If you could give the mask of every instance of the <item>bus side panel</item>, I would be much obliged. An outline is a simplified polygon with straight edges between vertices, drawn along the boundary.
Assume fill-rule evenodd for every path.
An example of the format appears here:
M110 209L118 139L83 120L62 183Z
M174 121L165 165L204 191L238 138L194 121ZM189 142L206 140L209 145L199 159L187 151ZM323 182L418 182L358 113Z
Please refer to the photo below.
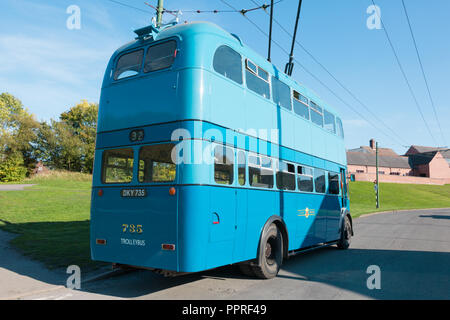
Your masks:
M294 249L297 249L309 246L315 241L315 231L313 211L309 211L309 210L313 210L315 203L314 198L318 198L319 196L313 194L304 193L300 194L297 194L297 205L296 234L295 239L289 240L296 243ZM310 216L309 213L313 213ZM306 214L308 209L308 214Z
M248 218L246 244L246 257L249 259L253 259L257 257L257 252L261 234L265 223L273 215L279 215L279 205L276 198L276 192L255 189L248 192Z
M248 213L248 193L252 191L246 189L242 189L238 188L236 191L236 227L234 248L233 255L233 262L239 262L244 261L250 259L246 254L246 237L247 233Z
M336 195L330 195L325 197L324 206L327 212L327 226L326 241L332 241L340 239L339 228L340 214L341 202L341 198Z
M184 272L196 272L204 270L206 267L207 252L209 236L209 224L211 223L210 210L210 189L203 186L183 186L178 187L179 203L179 217L178 221L179 229L179 245L178 249L179 255L179 271Z
M223 126L229 128L237 128L246 129L247 127L246 119L244 116L236 117L237 114L241 114L244 109L244 98L245 91L242 86L216 73L212 73L208 76L209 80L208 87L211 92L209 96L211 100L209 118L205 117L205 119L214 123L219 123ZM262 102L265 104L268 102Z
M270 192L276 195L276 203L279 209L277 214L280 215L284 221L286 225L288 234L289 243L288 250L296 249L297 240L295 235L296 230L295 226L298 219L297 214L297 204L298 194L296 193L279 191L281 192Z
M274 111L274 115L273 117L276 123L275 127L278 131L278 139L277 143L288 148L295 148L295 136L294 121L296 120L291 111L289 111L282 107L275 105L273 107ZM269 133L268 133L270 138L270 131Z

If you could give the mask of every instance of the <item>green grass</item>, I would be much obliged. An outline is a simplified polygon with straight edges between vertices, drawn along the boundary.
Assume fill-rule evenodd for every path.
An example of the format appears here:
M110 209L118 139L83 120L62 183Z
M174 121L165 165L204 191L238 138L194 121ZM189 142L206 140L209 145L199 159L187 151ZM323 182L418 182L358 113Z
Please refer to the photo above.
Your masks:
M104 265L90 260L89 233L91 175L76 173L54 172L50 175L31 179L26 179L20 183L37 184L22 191L6 191L0 192L0 228L19 235L11 241L12 245L31 258L41 261L50 269L66 267L73 264L79 265L84 271L91 270ZM375 210L375 195L372 182L350 182L351 213L355 217L371 212L410 209L450 207L450 185L442 186L395 184L381 183L380 188L380 200L381 206L380 210Z
M408 184L380 183L380 208L376 210L376 200L373 182L350 182L349 188L350 194L350 205L352 216L357 217L363 214L374 212L378 212L396 210L419 209L428 208L439 208L450 207L450 185L439 186L437 185L420 185Z
M90 260L89 233L91 175L76 173L57 172L47 176L24 180L20 183L38 184L23 191L8 191L0 192L0 229L19 234L10 243L24 254L34 259L42 261L51 269L70 266L68 265L75 264L85 269L94 269L101 265Z

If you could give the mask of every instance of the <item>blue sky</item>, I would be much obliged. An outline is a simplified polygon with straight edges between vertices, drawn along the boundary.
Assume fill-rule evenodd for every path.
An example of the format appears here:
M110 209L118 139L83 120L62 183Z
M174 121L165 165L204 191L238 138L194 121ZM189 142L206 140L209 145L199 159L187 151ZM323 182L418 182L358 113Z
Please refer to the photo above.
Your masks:
M441 146L450 144L450 92L447 78L450 73L450 43L447 39L450 31L450 0L405 0L444 136L440 132L429 100L403 10L401 0L377 0L385 24L434 138L428 132L398 67L383 30L368 30L366 23L369 16L366 11L372 0L304 0L297 40L361 101L375 113L396 135L375 119L297 45L294 54L296 59L347 103L376 125L378 130L354 112L318 81L302 69L298 63L294 67L293 77L316 92L339 111L344 123L347 149L367 145L370 138L375 138L382 147L389 147L400 153L405 152L407 145ZM141 11L120 5L110 0L2 0L0 14L0 92L11 92L40 120L54 118L83 99L98 103L103 74L109 58L116 48L133 39L133 30L149 24L154 11L144 4L144 0L117 0L143 10ZM238 13L201 14L184 12L181 21L211 21L240 36L244 42L262 55L267 56L267 38ZM229 10L223 2L198 0L187 1L164 0L166 9L197 10ZM284 0L275 6L274 17L292 33L298 1ZM70 15L66 11L71 4L81 8L81 30L69 30L65 24ZM283 70L289 57L273 43L272 62ZM246 15L263 29L268 31L268 17L261 9ZM289 51L291 39L275 24L273 34L275 41ZM251 0L225 0L238 9L256 7ZM156 5L157 0L148 0L149 4ZM254 0L261 4L271 1Z

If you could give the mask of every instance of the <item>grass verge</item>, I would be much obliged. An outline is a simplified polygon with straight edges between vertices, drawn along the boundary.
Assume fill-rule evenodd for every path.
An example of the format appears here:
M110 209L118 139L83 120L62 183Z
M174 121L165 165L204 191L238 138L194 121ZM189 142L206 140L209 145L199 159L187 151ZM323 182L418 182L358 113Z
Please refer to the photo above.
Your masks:
M407 184L385 183L380 183L380 208L376 210L376 199L373 182L350 182L349 188L350 194L350 205L352 216L357 217L367 213L387 211L415 209L438 208L443 208L450 207L450 185L439 186L437 185L421 185Z
M89 231L91 176L86 174L65 172L55 172L48 175L25 180L20 183L37 184L22 191L8 191L0 192L0 228L19 235L10 242L13 246L19 249L24 255L43 262L50 269L66 267L72 264L78 265L84 270L92 270L103 265L90 260Z

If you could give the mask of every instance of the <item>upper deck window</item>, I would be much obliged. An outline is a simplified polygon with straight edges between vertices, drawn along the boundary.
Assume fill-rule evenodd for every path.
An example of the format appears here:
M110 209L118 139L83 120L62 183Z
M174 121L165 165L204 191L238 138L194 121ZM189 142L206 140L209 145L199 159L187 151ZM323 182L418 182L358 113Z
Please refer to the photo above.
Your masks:
M341 119L338 117L336 117L337 131L339 136L343 138L344 138L343 124L342 123Z
M144 72L146 73L163 69L168 68L172 65L175 59L176 55L177 45L176 41L173 40L151 46L148 48L145 60L144 67Z
M272 77L272 82L273 98L274 102L278 104L280 106L285 108L289 110L291 110L291 106L290 87L285 84L278 79L274 77Z
M335 116L326 110L324 110L324 128L328 131L332 133L336 134L336 127L335 120Z
M142 64L143 56L144 52L142 48L141 50L134 51L123 55L118 59L115 69L114 74L114 80L118 80L139 74Z
M311 118L312 122L322 127L323 127L323 111L322 107L318 106L315 102L311 101L310 100L311 114Z
M294 111L296 114L301 116L308 120L310 119L309 106L309 100L304 96L294 90L293 92L294 100L293 98Z
M243 84L242 75L242 60L241 55L229 47L222 44L216 51L214 55L213 63L213 67L215 71L236 82L239 84Z
M247 59L246 62L246 77L247 87L251 90L260 95L270 100L270 93L269 74L264 70Z

